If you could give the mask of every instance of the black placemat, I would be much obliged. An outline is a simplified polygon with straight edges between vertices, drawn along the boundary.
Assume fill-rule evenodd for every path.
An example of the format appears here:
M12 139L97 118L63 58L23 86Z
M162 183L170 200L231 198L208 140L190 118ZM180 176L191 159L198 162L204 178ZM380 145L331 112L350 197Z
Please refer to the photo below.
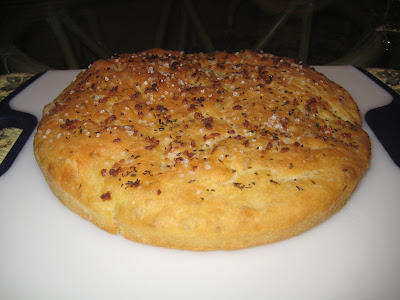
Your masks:
M21 150L32 133L38 122L36 117L28 113L16 111L10 108L9 104L12 99L19 93L33 82L44 73L41 73L34 76L22 84L0 102L0 129L7 128L18 128L22 130L22 131L10 150L6 155L0 165L0 176L6 172L11 166L15 160Z
M366 121L391 158L398 167L400 167L400 95L377 78L365 70L357 68L363 73L370 78L394 97L390 104L369 110L365 116Z

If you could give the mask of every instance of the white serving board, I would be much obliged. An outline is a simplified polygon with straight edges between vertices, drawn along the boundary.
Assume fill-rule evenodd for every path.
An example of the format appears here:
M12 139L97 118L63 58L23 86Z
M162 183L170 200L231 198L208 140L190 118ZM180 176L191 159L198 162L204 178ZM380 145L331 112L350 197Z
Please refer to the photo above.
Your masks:
M370 136L372 143L372 154L371 165L353 196L342 210L321 225L301 235L273 244L232 252L218 251L202 253L153 247L126 240L119 235L108 234L64 207L51 193L35 161L32 148L32 135L12 166L0 179L0 299L97 299L286 299L329 300L364 299L400 299L400 170L392 161L369 127L364 122L364 128ZM389 103L392 99L388 93L352 66L317 67L317 69L350 91L359 106L363 117L369 109ZM43 106L54 99L73 79L78 71L49 71L16 96L9 105L14 109L32 113L40 120Z

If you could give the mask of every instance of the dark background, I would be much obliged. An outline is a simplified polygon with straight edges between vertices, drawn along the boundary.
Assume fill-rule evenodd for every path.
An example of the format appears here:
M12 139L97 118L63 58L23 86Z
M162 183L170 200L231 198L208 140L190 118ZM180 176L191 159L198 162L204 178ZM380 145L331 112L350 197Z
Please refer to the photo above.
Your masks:
M365 67L378 67L400 69L400 35L399 30L400 0L370 0L345 1L341 0L248 0L215 0L193 1L181 0L83 1L16 1L6 1L1 4L0 39L1 73L14 72L37 72L48 69L84 68L96 59L120 53L130 53L157 47L188 52L208 52L216 50L235 51L242 49L254 49L259 41L276 26L278 20L285 20L268 42L258 49L281 56L290 56L314 65L335 64L349 64ZM306 55L299 56L300 43L307 41L307 32L310 38ZM306 20L310 20L311 27L307 30ZM68 55L64 52L69 46L71 51ZM288 13L291 4L295 4L293 10ZM89 40L96 45L87 45Z

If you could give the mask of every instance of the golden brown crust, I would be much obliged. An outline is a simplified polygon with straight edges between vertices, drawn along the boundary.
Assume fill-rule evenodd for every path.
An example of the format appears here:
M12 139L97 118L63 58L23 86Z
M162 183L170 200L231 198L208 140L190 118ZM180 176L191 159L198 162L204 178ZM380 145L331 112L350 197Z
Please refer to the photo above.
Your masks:
M248 51L234 53L192 54L154 49L149 51L96 62L77 76L76 80L45 108L34 141L34 150L38 163L55 195L69 208L108 232L120 233L128 239L153 245L192 250L237 249L273 242L301 233L326 219L345 204L369 164L370 144L368 136L361 128L361 120L355 103L345 90L312 68L289 59Z

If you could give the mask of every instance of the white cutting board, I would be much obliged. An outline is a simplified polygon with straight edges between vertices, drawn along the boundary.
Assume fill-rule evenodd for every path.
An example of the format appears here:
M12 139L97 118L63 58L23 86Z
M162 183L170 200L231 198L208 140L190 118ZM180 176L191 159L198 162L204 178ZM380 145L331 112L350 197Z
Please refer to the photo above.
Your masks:
M353 196L342 210L321 225L301 235L273 244L231 252L217 251L201 253L160 248L140 244L106 233L67 209L53 196L35 162L32 147L32 135L12 166L0 179L0 299L97 299L284 299L353 300L400 299L400 170L392 161L366 123L364 128L370 136L372 143L372 154L371 165ZM356 69L350 66L316 68L349 90L359 106L363 117L369 109L389 103L392 96ZM78 71L49 71L15 97L11 102L12 108L32 113L40 119L42 107L56 97L73 79Z

